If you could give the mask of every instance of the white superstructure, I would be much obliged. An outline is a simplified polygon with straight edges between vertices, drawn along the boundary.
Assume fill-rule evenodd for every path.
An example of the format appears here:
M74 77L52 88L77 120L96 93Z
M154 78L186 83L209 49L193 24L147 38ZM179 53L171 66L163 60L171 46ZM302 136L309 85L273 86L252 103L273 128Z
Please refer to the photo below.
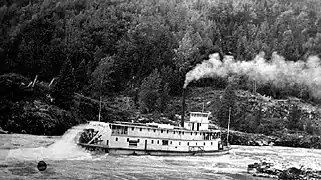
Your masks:
M100 148L111 154L122 154L153 155L193 155L197 154L202 155L210 155L222 152L226 153L221 142L221 134L220 130L212 130L208 129L209 123L208 119L210 114L211 113L191 112L189 121L184 123L184 127L178 127L166 124L149 123L145 124L120 122L112 123L97 122L93 121L89 123L90 128L89 133L91 136L90 141L78 143L82 146L92 149Z

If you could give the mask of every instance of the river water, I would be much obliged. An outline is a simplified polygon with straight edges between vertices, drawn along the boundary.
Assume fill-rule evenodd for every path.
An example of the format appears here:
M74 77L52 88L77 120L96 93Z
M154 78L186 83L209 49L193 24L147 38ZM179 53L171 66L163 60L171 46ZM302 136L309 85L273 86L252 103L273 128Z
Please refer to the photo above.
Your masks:
M206 157L197 156L187 157L167 157L145 156L113 156L108 154L88 152L76 145L76 140L83 126L81 125L73 128L66 132L63 136L55 137L26 135L18 134L0 135L0 179L87 179L156 179L256 179L265 179L251 176L247 174L247 165L261 160L274 162L285 168L291 166L309 168L321 170L321 150L297 148L277 147L232 146L230 154L220 156ZM48 165L46 171L37 171L37 162L43 159Z

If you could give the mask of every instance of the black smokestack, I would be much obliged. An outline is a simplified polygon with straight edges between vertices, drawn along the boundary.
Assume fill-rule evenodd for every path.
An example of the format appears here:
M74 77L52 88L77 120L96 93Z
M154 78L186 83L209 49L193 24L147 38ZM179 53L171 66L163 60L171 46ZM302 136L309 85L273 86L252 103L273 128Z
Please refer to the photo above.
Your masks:
M184 127L184 123L185 109L185 95L186 91L185 93L186 89L187 88L183 88L182 95L182 107L181 122L181 127Z

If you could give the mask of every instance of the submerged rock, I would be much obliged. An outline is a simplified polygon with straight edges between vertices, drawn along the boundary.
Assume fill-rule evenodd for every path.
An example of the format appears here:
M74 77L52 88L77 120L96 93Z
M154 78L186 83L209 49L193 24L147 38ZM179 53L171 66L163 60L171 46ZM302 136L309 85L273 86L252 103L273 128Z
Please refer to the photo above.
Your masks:
M321 171L311 170L313 169L308 168L306 169L302 167L300 169L295 167L281 168L275 164L266 162L263 162L259 163L249 164L247 170L248 173L254 176L261 177L271 178L284 179L312 179L321 179Z

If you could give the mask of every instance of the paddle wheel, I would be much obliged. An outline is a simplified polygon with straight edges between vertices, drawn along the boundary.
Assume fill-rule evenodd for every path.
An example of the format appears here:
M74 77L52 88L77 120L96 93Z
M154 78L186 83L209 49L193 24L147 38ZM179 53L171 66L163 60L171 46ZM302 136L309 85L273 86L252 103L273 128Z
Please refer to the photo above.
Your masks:
M78 142L78 146L79 145L91 151L103 151L107 152L109 147L108 144L111 131L110 132L109 126L107 123L99 122L90 122L88 127L85 129L83 131L80 135Z
M100 131L96 131L93 129L84 129L84 130L81 134L79 139L79 143L90 144L97 144L102 141L104 141L101 138L102 135L97 133Z

